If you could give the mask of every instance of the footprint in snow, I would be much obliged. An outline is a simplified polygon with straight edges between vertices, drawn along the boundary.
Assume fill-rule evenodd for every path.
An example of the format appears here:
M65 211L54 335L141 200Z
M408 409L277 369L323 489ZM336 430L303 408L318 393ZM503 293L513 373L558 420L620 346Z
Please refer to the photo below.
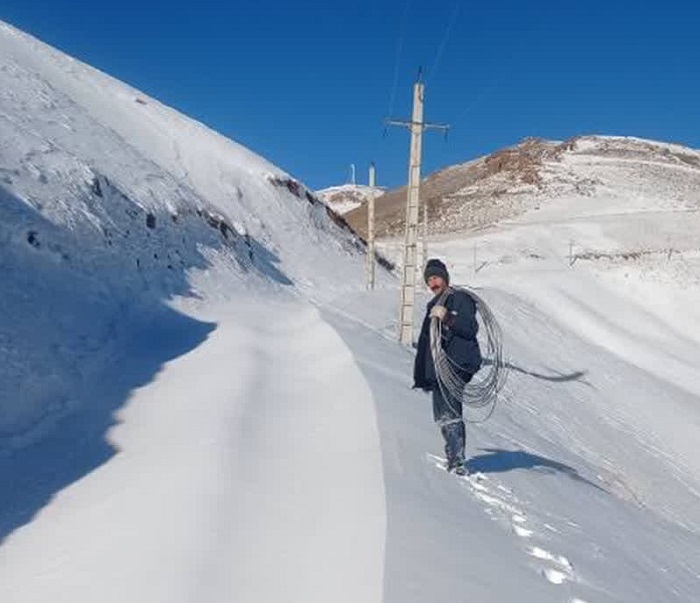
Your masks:
M518 536L522 538L529 538L535 533L529 529L524 525L527 521L524 515L514 514L511 518L513 532Z
M567 581L574 580L573 566L566 557L554 554L548 551L538 547L531 547L527 552L532 556L543 561L549 562L552 565L541 569L541 574L552 584L560 585Z
M504 518L510 515L522 515L523 513L516 505L516 500L511 490L501 485L491 483L488 477L482 473L478 472L462 476L455 476L469 486L476 498L486 504L486 513L492 516L499 515ZM428 457L439 469L446 470L446 459L428 453Z
M492 484L486 475L479 473L474 473L458 478L469 485L475 497L486 504L485 512L491 516L497 515L504 519L508 518L513 532L522 539L531 539L534 535L534 531L527 526L526 514L517 507L517 499L510 489L498 484ZM527 549L527 553L538 560L545 562L549 565L540 569L541 575L551 583L557 585L574 580L575 576L572 565L566 557L554 554L540 547L532 546ZM446 470L446 459L429 454L429 458L439 469ZM548 524L544 524L545 529L555 533L560 533L556 528ZM586 603L584 600L574 598L570 603Z
M536 558L553 562L562 568L570 572L573 568L567 557L555 555L539 547L533 547L529 550L529 554Z

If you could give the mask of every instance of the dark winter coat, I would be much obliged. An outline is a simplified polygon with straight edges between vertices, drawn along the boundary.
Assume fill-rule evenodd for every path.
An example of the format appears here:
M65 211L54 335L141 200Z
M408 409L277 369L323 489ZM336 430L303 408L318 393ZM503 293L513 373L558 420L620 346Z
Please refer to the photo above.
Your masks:
M445 304L449 314L443 322L442 335L442 346L450 360L458 367L458 373L466 381L481 368L482 358L477 338L478 324L476 317L476 305L472 297L465 291L450 289ZM414 366L414 388L433 389L437 384L437 378L430 347L430 312L440 296L436 296L428 305L421 329Z

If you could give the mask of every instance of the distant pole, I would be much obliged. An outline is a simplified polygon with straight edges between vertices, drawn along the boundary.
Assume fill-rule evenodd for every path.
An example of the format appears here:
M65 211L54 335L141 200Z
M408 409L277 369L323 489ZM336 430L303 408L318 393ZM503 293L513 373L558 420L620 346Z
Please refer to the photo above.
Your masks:
M350 164L351 172L351 184L354 186L356 186L356 175L355 166L354 164Z
M411 132L411 137L406 208L405 237L401 291L401 303L399 319L399 341L404 344L412 344L413 338L413 323L417 261L417 240L419 220L419 196L423 130L434 128L446 131L449 126L438 124L428 124L423 121L424 85L419 79L414 85L413 109L411 121L387 120L388 125L397 125L409 127Z
M428 256L427 242L428 232L428 205L426 200L423 204L423 214L422 237L422 246L421 250L422 252L420 261L419 266L424 267L427 262Z
M368 214L368 232L367 271L367 286L368 290L373 290L375 285L375 266L376 260L375 255L375 194L374 190L375 184L375 167L373 161L370 165L369 176L369 184L370 188L369 195L367 216Z
M376 170L374 162L370 162L369 173L369 186L373 188L376 186Z

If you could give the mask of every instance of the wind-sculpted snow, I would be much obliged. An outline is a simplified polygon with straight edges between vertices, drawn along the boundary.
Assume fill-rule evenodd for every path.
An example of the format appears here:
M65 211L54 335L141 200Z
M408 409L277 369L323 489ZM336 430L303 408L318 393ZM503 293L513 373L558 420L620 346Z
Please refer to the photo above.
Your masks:
M10 120L7 112L12 108L4 98L5 119L0 121L2 179L0 183L0 238L4 311L0 329L3 338L0 389L0 435L4 445L19 445L31 429L76 404L82 389L103 361L111 341L121 338L129 329L128 321L138 305L158 307L171 296L191 294L187 272L208 266L207 250L227 256L240 272L250 267L251 242L223 222L211 225L213 213L202 200L101 130L96 124L90 124L93 140L92 153L104 152L117 162L112 169L116 182L88 165L87 160L66 151L48 134L40 134L50 124L44 113L32 119L41 92L30 87L25 93L30 102ZM122 162L133 164L130 181L122 190L117 182L127 180L118 163ZM21 80L1 86L18 97L22 91ZM90 142L77 136L76 148Z
M169 299L200 296L193 278L207 275L214 264L223 270L227 280L314 287L305 266L347 256L362 257L362 244L295 180L295 190L274 183L294 180L253 153L117 81L61 54L4 24L0 32L0 258L3 282L3 315L0 319L0 449L21 445L36 430L75 406L109 357L118 351L112 345L130 331L129 319L147 307L162 308ZM358 278L363 267L355 262Z
M61 490L108 462L119 451L105 436L132 392L152 381L166 363L201 345L215 328L215 322L192 318L185 307L250 291L305 290L323 299L326 286L342 285L346 278L362 281L362 243L298 182L257 155L119 82L44 45L10 27L0 24L0 471L0 541L27 522ZM342 272L335 269L339 261L345 262Z
M84 477L65 488L32 524L12 534L0 549L0 600L20 603L46 598L64 602L145 600L162 602L229 601L382 601L385 512L380 450L372 395L351 353L314 307L298 300L267 300L265 317L260 315L261 298L242 296L220 316L220 326L201 347L168 363L153 383L143 383L126 406L118 411L119 424L110 431L107 439L120 452L106 464L103 437L85 441L84 427L78 424L43 441L35 448L38 459L22 454L13 461L39 481L56 485L49 470L89 469ZM16 474L13 492L0 491L0 510L28 504L37 484L27 484ZM152 347L141 340L133 349L136 357L122 367L136 371ZM75 467L76 460L92 452L95 467ZM56 571L36 571L50 564Z

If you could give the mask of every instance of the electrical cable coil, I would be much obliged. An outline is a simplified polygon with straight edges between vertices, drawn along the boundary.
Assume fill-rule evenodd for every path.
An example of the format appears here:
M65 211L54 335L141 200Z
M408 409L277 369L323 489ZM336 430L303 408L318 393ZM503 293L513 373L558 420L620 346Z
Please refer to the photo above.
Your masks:
M508 373L503 354L503 339L501 329L492 311L483 299L471 289L451 286L442 293L436 302L436 305L445 305L447 298L452 292L459 290L469 295L476 303L477 317L481 321L480 329L484 334L485 344L482 348L482 355L485 359L480 370L467 383L460 374L459 367L449 357L441 344L443 324L439 318L433 317L430 324L430 346L440 390L447 403L455 410L455 402L461 402L464 407L475 409L489 408L486 416L478 420L464 419L470 422L481 422L490 417L493 412L500 390L504 387Z

